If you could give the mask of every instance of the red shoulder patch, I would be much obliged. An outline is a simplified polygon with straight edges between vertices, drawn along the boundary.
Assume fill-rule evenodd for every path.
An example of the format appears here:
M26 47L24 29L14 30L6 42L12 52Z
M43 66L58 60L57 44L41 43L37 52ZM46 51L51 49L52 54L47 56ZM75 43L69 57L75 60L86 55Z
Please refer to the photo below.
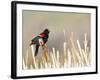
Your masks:
M42 33L43 34L39 34L40 37L45 37L46 35Z
M36 34L32 34L32 37L36 36L34 35Z

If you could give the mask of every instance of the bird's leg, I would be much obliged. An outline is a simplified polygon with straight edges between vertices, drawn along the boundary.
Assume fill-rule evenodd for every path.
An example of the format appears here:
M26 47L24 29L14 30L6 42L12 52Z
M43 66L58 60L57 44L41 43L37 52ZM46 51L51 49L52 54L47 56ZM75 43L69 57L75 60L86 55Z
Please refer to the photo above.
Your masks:
M47 45L45 44L41 46L43 47L41 48L46 49L47 47Z

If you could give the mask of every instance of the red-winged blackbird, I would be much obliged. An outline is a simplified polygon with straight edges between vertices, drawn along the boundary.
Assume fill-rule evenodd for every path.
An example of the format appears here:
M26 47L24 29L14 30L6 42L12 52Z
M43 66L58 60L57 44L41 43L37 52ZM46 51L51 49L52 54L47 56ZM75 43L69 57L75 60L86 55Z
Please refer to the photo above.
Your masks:
M32 39L30 45L33 45L31 44L35 45L35 55L36 57L38 52L39 46L44 46L46 42L47 42L49 37L49 32L51 32L47 29L44 30L44 31L34 38Z

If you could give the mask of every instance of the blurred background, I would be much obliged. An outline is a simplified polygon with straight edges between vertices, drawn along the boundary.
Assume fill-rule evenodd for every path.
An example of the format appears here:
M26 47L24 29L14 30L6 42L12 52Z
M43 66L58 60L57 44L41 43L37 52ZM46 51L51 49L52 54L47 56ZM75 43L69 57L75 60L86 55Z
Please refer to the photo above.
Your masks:
M80 41L81 47L83 47L84 36L85 32L87 34L87 38L89 42L88 41L88 46L90 46L90 29L91 31L90 26L91 26L90 23L90 14L86 13L78 13L62 12L49 12L39 11L35 11L23 10L22 15L23 22L22 23L22 29L23 27L22 36L23 34L22 41L23 57L27 51L27 49L29 53L30 52L30 48L29 44L32 38L33 38L39 34L46 28L48 28L50 31L49 38L47 44L50 51L51 51L53 47L58 50L62 53L63 49L63 44L66 40L67 44L67 47L70 47L71 43L70 45L70 37L72 32L73 34L73 41L75 41L75 44L77 39ZM34 37L32 36L34 33Z

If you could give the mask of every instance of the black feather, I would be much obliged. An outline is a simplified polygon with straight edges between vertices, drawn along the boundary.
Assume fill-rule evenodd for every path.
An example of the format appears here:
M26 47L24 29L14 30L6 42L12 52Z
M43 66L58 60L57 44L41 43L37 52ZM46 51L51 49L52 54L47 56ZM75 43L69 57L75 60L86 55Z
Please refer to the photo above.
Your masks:
M35 48L35 56L37 56L38 50L40 45L39 42L40 37L43 41L44 43L45 44L48 40L49 36L49 32L51 32L47 29L46 29L41 33L39 34L45 34L45 36L44 37L38 36L37 36L31 40L30 46L31 45L33 45L31 44L36 45Z

